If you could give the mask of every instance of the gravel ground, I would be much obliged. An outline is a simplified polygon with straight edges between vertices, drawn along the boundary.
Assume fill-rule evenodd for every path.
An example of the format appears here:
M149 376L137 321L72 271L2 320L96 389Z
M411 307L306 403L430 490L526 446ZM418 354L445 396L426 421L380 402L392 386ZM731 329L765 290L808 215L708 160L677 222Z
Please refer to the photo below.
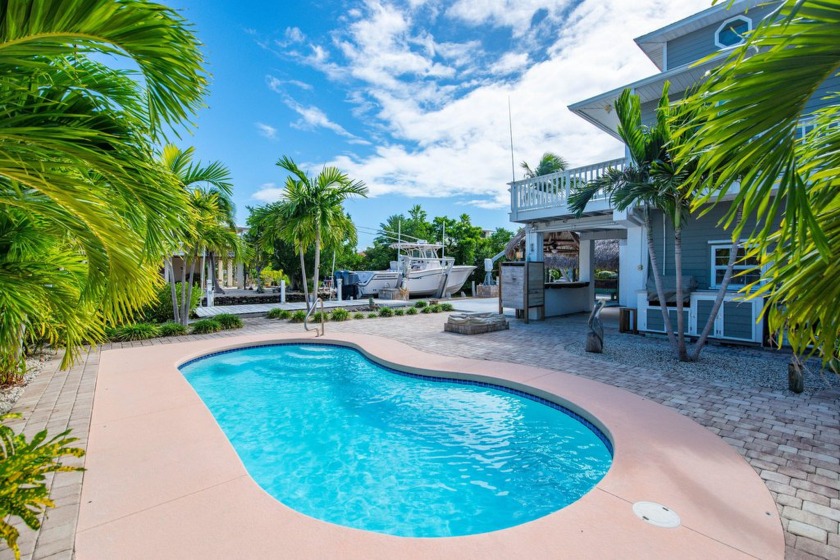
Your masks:
M604 350L601 355L584 352L584 345L578 342L566 345L564 350L580 356L662 371L679 378L688 378L767 388L788 391L787 367L791 353L783 351L711 344L704 347L698 362L679 362L665 338L624 334L606 332ZM840 377L829 371L822 371L818 360L810 360L805 375L805 393L811 393L840 386Z
M13 405L23 393L25 386L27 385L41 373L46 366L47 361L53 357L46 354L27 358L26 363L26 372L19 384L13 385L0 386L0 414L4 414L12 409Z

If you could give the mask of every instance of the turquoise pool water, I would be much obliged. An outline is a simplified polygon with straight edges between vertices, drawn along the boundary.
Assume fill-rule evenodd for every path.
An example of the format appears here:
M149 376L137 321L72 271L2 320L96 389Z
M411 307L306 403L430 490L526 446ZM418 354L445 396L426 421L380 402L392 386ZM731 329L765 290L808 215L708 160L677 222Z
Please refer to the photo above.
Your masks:
M402 536L427 537L459 536L503 529L547 515L579 499L605 475L613 460L606 438L571 415L532 398L498 388L406 375L378 366L353 349L329 345L293 344L255 347L208 356L180 367L182 372L212 412L256 482L279 501L300 512L325 521L361 529Z

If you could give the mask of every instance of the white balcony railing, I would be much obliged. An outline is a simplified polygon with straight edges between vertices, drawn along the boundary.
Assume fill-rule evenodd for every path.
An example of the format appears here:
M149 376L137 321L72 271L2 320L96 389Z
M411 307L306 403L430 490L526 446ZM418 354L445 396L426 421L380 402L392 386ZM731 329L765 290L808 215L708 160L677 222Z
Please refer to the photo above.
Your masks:
M626 159L622 158L510 183L511 203L511 221L526 221L528 217L564 216L570 214L568 207L568 200L572 186L585 184L601 176L610 168L623 169L626 163ZM600 191L592 199L591 203L606 201L606 193Z

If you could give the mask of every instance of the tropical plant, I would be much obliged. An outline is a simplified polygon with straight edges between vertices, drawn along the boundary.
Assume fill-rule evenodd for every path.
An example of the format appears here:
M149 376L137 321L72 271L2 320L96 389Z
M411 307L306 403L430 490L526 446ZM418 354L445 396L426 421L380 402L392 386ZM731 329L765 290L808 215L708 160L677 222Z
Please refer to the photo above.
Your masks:
M378 312L379 317L392 317L393 315L393 311L390 307L384 306Z
M301 323L305 321L306 315L306 311L302 310L297 310L292 313L289 319L290 322L295 323Z
M263 268L260 273L260 277L265 285L280 285L281 281L286 282L287 286L290 284L290 280L287 274L282 270L275 270L268 268Z
M329 314L330 313L318 311L312 314L312 322L315 323L327 322L330 319Z
M541 158L537 166L533 169L524 161L520 163L520 167L525 170L525 178L532 178L566 170L568 167L568 162L562 156L549 152L545 152Z
M222 330L222 325L217 321L213 319L202 319L195 322L191 325L191 334L211 334Z
M0 8L0 187L0 214L3 218L0 267L0 375L21 370L26 338L33 336L66 348L61 367L67 367L77 355L80 342L102 340L105 324L127 321L154 296L159 280L156 270L170 240L190 224L182 213L185 197L167 175L153 162L151 145L166 131L177 127L199 107L205 82L198 43L185 21L171 9L148 1L122 2L95 0L68 3L62 0L17 0ZM136 68L131 72L106 65L116 60L115 66Z
M68 446L78 439L69 436L70 429L48 439L47 430L39 431L29 442L23 434L16 434L5 422L10 419L21 418L21 414L5 414L0 417L0 535L12 551L16 560L20 560L21 552L17 542L20 532L10 522L11 517L18 517L30 528L36 530L41 526L40 515L49 507L56 507L50 498L45 475L52 473L84 470L78 466L65 465L61 460L65 457L81 457L85 453L83 449Z
M405 314L405 310L401 308L396 308L398 309L394 309L394 316L404 316Z
M414 307L420 309L427 307L428 303L424 300L419 300L415 302Z
M141 322L129 324L119 327L111 338L113 341L131 341L146 340L160 336L160 332L158 326L150 323Z
M440 306L441 310L445 312L449 312L453 311L454 307L451 303L441 303Z
M267 318L272 319L288 319L291 314L291 312L285 309L277 308L271 308L267 314Z
M281 205L284 222L281 231L286 238L294 242L300 253L302 269L304 267L303 254L308 244L313 244L315 249L315 258L312 284L313 298L317 298L321 248L325 246L337 246L349 237L355 239L355 227L343 208L343 201L352 196L366 197L367 189L362 181L353 181L344 173L334 167L324 167L317 177L310 177L285 155L276 164L291 174L287 179L284 191L285 200Z
M432 313L432 306L427 306L425 307L419 308L421 313L425 314L429 314Z
M806 116L806 107L826 80L840 75L840 0L785 0L774 17L765 18L688 102L694 109L696 117L684 128L692 133L682 151L699 154L698 170L713 174L712 182L691 184L698 205L719 200L736 180L740 184L733 207L756 219L757 227L751 232L733 209L724 218L736 241L746 234L748 247L768 269L762 274L765 285L748 287L757 289L746 297L765 297L769 329L780 343L786 337L797 356L816 350L827 364L840 360L840 315L835 306L840 297L840 177L840 126L840 91L827 91L823 100L824 107ZM797 135L804 118L810 118L811 131L802 138Z
M330 321L346 321L349 317L349 313L346 309L342 308L338 308L333 310L331 314Z
M166 145L160 156L161 164L188 195L188 212L193 229L183 234L178 241L181 254L181 279L176 278L172 260L168 258L165 264L169 270L170 290L174 310L173 319L186 325L189 318L189 308L195 277L195 268L200 259L209 256L209 269L216 284L214 255L233 253L235 258L241 258L241 247L233 219L232 187L229 170L218 161L205 165L193 161L194 148L181 149L172 145ZM178 281L187 288L177 298L176 285Z
M221 326L223 330L227 330L243 328L244 324L242 318L236 315L228 313L223 313L214 316L213 319L217 321Z
M365 315L362 313L358 312L353 315L353 318L356 320L365 318Z
M179 323L171 321L158 325L158 329L159 335L163 337L176 336L181 336L187 334L187 327Z
M434 304L429 307L430 311L433 313L439 313L443 310L440 304Z
M376 318L379 316L376 312L370 312L367 315L367 319Z
M568 206L578 217L582 214L587 204L597 192L606 192L616 210L624 210L640 204L646 233L650 266L660 304L665 331L680 361L696 361L705 344L725 295L734 267L737 244L732 245L726 273L702 333L689 354L686 344L684 317L684 293L682 267L682 232L691 210L691 196L686 184L698 174L696 158L686 152L680 160L679 147L675 144L673 131L690 119L692 109L684 104L671 105L668 97L669 83L665 82L656 111L654 123L650 126L643 125L640 97L629 90L624 90L614 104L619 121L618 132L625 143L631 160L623 169L610 168L600 177L584 185L579 185L572 189ZM676 334L671 322L663 287L654 240L651 219L651 210L659 210L673 227L676 295Z
M418 312L416 307L410 307L406 310L406 314L409 315L416 315Z

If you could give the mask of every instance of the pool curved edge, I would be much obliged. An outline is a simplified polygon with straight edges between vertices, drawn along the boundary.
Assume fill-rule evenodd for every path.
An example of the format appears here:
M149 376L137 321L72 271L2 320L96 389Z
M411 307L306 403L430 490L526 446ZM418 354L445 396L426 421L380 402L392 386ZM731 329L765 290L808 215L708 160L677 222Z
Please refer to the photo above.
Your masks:
M245 336L103 352L97 384L76 545L77 558L220 557L270 557L281 552L285 558L501 558L576 557L784 558L784 536L774 501L762 480L732 447L700 425L667 408L617 388L561 372L514 364L466 359L427 353L388 339L366 335L337 334L321 338L289 335ZM463 537L426 539L388 536L321 522L285 507L258 487L207 409L177 369L181 364L213 352L273 343L325 343L352 347L379 364L409 373L473 380L511 388L553 401L585 417L610 439L614 449L612 467L596 487L572 505L531 522L500 531ZM660 502L680 515L681 527L669 529L652 526L633 515L632 504L641 501Z

